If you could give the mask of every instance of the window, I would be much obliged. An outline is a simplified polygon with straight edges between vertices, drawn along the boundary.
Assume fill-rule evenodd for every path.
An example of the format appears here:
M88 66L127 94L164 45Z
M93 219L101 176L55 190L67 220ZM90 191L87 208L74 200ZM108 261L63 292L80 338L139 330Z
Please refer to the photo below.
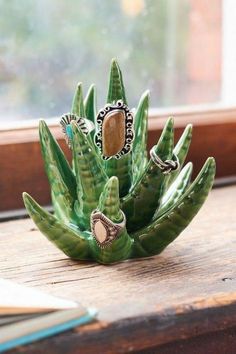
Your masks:
M130 106L136 106L140 96L145 89L150 88L153 107L162 107L217 102L221 99L222 83L221 72L222 60L222 32L225 14L234 23L231 8L233 2L226 0L224 7L221 0L212 2L188 0L119 0L115 1L83 0L76 1L52 0L33 1L25 0L2 1L0 3L1 8L0 19L1 32L0 37L0 116L1 122L36 118L57 116L69 110L73 93L78 80L83 82L85 91L91 83L96 83L98 90L98 105L104 105L107 87L107 74L110 60L113 56L117 57L123 70ZM224 87L227 92L227 80L224 80ZM223 33L230 32L227 26ZM227 42L224 47L227 53Z

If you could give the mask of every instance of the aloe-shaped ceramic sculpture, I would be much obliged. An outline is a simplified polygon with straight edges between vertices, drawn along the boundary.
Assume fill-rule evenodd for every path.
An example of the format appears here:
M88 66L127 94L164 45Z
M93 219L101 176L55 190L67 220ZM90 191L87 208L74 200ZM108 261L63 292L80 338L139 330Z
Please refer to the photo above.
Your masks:
M132 258L146 257L158 254L175 239L191 221L203 204L212 186L215 173L215 163L213 158L208 158L196 179L191 184L192 162L183 166L190 145L192 130L191 124L187 126L176 146L174 144L173 119L168 120L157 143L153 148L150 160L147 151L147 128L149 93L145 92L141 98L138 107L133 115L128 108L121 72L116 60L112 60L107 101L107 105L97 115L95 100L95 86L91 86L84 101L81 84L78 85L73 101L71 113L63 117L62 122L72 153L72 162L71 167L58 144L51 134L45 122L41 120L39 128L43 159L50 185L54 214L50 214L38 205L28 194L24 193L24 202L29 214L42 233L70 258L77 260L92 260L106 264Z

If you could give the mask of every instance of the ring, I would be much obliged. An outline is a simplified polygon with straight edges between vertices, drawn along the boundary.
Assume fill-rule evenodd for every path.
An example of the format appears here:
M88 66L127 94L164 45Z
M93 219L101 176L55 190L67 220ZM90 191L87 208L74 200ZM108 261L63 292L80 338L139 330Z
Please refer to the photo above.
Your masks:
M125 227L126 223L126 219L125 214L121 211L123 218L122 222L118 223L113 222L101 212L97 210L94 210L91 215L91 225L92 235L100 248L104 248L111 244L114 240L118 238L121 232Z
M99 111L96 119L98 130L94 137L94 141L100 152L103 159L106 160L113 158L119 159L130 152L132 149L132 143L134 138L133 119L133 114L128 107L122 100L119 100L115 103L111 104L107 104L103 109Z
M173 156L173 160L169 160L163 161L162 160L156 153L155 151L155 147L154 145L150 151L150 155L152 160L161 170L163 174L168 174L172 172L173 171L177 170L180 166L178 158L174 153Z
M86 135L89 133L89 130L87 126L87 119L85 118L79 117L76 115L71 113L67 113L62 116L60 120L60 124L62 128L62 130L64 134L65 139L70 149L72 146L72 141L73 137L71 125L70 125L72 121L75 121L82 132Z

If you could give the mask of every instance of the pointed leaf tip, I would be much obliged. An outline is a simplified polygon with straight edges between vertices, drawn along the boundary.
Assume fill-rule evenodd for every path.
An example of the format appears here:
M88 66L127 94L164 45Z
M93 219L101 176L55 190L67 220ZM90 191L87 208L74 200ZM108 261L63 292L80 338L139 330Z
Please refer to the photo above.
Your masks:
M158 142L155 146L155 151L161 159L162 158L167 159L171 158L173 150L174 142L174 121L173 117L169 117L167 121L162 132Z
M40 119L39 122L39 131L43 131L41 130L48 128L46 121L44 119Z
M39 133L40 141L41 145L44 145L45 138L52 135L51 134L51 133L49 128L45 120L41 119L39 122Z
M83 93L82 86L82 82L78 82L76 86L75 94L78 94L76 95L81 94Z
M205 164L207 164L211 165L211 167L216 169L216 161L214 157L208 157Z
M184 168L186 168L186 171L187 169L192 171L193 169L193 164L191 161L187 163Z
M148 106L149 104L150 96L150 92L151 91L147 90L146 91L145 90L141 96L139 103L138 107L139 105L140 106L144 105L144 104ZM138 109L137 107L137 112L138 110Z
M172 132L173 134L174 124L174 119L173 117L169 117L166 122L162 131L162 133L160 139L163 137L164 137L169 134L168 133L168 132Z
M118 58L112 58L111 62L111 66L118 66L119 68L119 65L117 59Z
M106 184L106 187L105 188L110 191L110 193L114 195L114 193L119 200L119 181L117 177L115 176L111 176L113 177L110 177Z
M188 123L190 124L187 124L186 128L190 130L192 130L193 126L192 123Z
M104 187L104 195L105 193L108 199L111 195L117 199L119 199L119 181L117 177L115 176L113 176L109 178Z
M118 59L114 58L111 60L110 71L112 72L116 72L120 74L121 74L121 70L117 60Z
M74 98L75 100L75 97L80 98L80 96L83 96L82 83L83 82L79 82L76 87Z
M143 94L142 97L143 95L144 99L148 100L149 102L150 98L150 90L146 90Z
M84 106L83 97L82 82L79 82L77 85L75 93L73 99L71 112L74 114L78 115L80 117L85 117L85 113Z
M115 176L113 176L109 178L108 182L109 182L114 185L119 183L119 181L117 177Z
M38 204L27 192L23 192L22 194L23 200L25 207L28 212L31 217L32 215L32 207L37 206L38 206Z
M99 199L99 203L98 207L100 211L104 213L107 217L113 221L123 220L122 219L122 214L120 209L119 188L119 181L117 177L113 176L106 182L106 183L102 192Z
M215 158L213 157L208 157L207 160L208 160L215 164Z
M116 101L121 99L126 105L127 103L125 91L125 90L123 82L122 73L120 68L116 59L112 59L111 64L109 78L109 85L107 99L107 103L111 103L116 102Z
M167 124L167 126L173 126L174 124L174 118L175 117L172 116L168 117Z
M46 121L44 119L40 118L39 121L39 125L47 124L46 123Z
M192 124L188 124L185 129L186 133L186 135L187 135L191 136L192 134L193 129L193 125Z
M25 204L28 200L28 197L30 197L28 193L27 192L23 192L22 195L22 197Z
M84 106L86 118L88 119L96 125L96 109L97 111L96 104L97 99L96 96L96 88L95 84L92 84L89 88L87 92L86 96L84 100Z

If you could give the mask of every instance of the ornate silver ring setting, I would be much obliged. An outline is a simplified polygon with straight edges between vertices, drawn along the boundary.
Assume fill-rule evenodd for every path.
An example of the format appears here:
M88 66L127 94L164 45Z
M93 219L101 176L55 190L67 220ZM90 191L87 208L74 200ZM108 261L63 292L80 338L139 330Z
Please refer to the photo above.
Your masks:
M113 222L101 212L95 209L91 215L91 226L92 234L97 243L100 248L104 248L111 244L114 240L118 238L121 232L125 227L126 223L126 219L125 214L121 211L123 218L122 222L120 223L115 223Z
M80 117L72 113L67 113L62 116L60 120L60 124L62 128L62 130L64 134L65 139L70 149L72 146L72 132L71 125L70 125L72 121L76 122L76 123L83 133L86 135L92 130L94 129L94 127L88 119Z
M97 124L98 130L95 136L95 142L104 160L109 160L107 159L114 158L119 159L130 152L132 148L132 143L134 138L133 121L133 114L128 107L122 100L118 100L117 102L112 104L108 104L102 109L98 112L97 119Z

